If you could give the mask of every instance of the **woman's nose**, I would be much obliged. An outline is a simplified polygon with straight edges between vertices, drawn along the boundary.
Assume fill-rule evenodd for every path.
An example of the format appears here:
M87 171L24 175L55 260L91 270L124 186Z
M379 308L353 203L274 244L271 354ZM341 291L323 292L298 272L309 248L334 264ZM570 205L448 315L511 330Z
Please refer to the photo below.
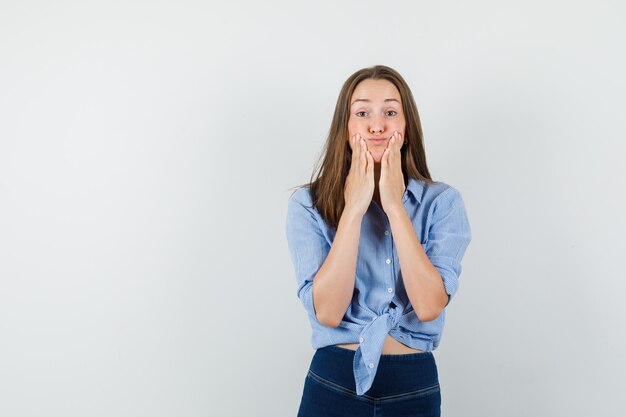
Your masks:
M374 118L376 119L372 119L372 121L370 125L370 132L373 134L381 134L384 130L384 123L378 118Z

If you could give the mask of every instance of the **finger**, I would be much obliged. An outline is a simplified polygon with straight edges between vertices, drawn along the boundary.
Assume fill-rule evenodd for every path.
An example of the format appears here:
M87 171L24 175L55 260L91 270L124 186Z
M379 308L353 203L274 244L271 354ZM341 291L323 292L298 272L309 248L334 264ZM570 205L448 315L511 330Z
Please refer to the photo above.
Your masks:
M366 167L367 162L367 158L366 154L368 150L364 139L361 136L360 142L361 152L361 162L364 170Z
M396 163L397 137L395 136L390 140L389 151L387 157L387 163L388 167L390 170L394 170L395 168Z
M352 161L352 167L353 165L355 171L358 172L360 168L361 161L361 157L360 152L361 154L360 137L358 133L354 135L354 145Z
M360 162L360 151L361 147L359 145L359 137L358 133L354 135L353 142L352 165L356 168L354 169L358 169L358 165Z
M383 156L384 155L386 150L390 148L391 146L392 141L390 140L394 137L392 136L389 140L385 149L383 152ZM382 160L382 155L381 157L381 162Z
M388 144L388 146L386 150L387 152L388 163L393 162L389 160L389 158L393 158L393 156L395 148L395 136L392 135L392 136Z
M387 171L388 167L388 162L389 148L390 147L386 148L381 157L381 177Z
M401 149L403 145L403 140L401 135L400 132L397 132L397 139L396 156L396 160L400 165L401 161Z
M373 156L371 155L371 151L367 150L367 162L366 173L368 178L372 178L374 174L374 165Z

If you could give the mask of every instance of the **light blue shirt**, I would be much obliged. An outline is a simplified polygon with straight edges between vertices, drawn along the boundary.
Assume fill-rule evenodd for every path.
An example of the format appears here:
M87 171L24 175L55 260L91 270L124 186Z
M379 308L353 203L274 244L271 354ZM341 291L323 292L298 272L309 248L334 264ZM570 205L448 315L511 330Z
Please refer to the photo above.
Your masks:
M286 235L297 280L297 294L305 309L312 327L311 343L314 349L342 343L360 343L354 355L353 369L358 396L364 394L371 386L377 370L384 340L388 334L400 342L412 348L428 351L438 348L445 320L445 309L434 321L424 322L419 320L408 298L402 279L402 273L388 218L380 206L373 199L363 217L356 264L355 287L351 303L337 328L325 326L318 322L314 311L312 284L315 275L329 253L336 231L328 226L315 208L311 207L312 199L309 188L298 188L289 199L286 220ZM471 239L471 231L463 200L459 191L443 182L429 184L421 180L410 178L402 200L417 236L429 259L441 275L446 292L451 300L458 288L462 257Z

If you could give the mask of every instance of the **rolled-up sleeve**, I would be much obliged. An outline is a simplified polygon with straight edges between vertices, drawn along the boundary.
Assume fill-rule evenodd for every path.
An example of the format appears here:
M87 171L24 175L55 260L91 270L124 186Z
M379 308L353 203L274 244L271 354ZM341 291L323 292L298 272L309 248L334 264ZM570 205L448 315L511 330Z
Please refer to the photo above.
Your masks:
M289 198L286 219L286 236L297 281L297 294L309 316L313 319L317 320L314 307L312 285L314 277L326 258L330 250L330 245L322 232L313 208L309 207L311 203L308 189L299 189Z
M428 231L428 238L425 251L431 262L439 272L442 278L446 292L449 296L448 305L457 291L462 270L461 261L471 240L471 230L463 199L459 191L451 187L445 191L434 201L431 221Z

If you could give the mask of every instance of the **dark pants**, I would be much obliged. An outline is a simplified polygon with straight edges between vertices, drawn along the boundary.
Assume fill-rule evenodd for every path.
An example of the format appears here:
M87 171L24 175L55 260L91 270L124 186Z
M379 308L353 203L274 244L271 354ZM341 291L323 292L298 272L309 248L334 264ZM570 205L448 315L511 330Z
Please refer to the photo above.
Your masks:
M356 351L331 345L316 350L305 379L304 388L297 417L439 417L441 401L437 367L433 353L429 351L406 354L382 354L372 387L362 396L357 396L353 372L353 359Z

